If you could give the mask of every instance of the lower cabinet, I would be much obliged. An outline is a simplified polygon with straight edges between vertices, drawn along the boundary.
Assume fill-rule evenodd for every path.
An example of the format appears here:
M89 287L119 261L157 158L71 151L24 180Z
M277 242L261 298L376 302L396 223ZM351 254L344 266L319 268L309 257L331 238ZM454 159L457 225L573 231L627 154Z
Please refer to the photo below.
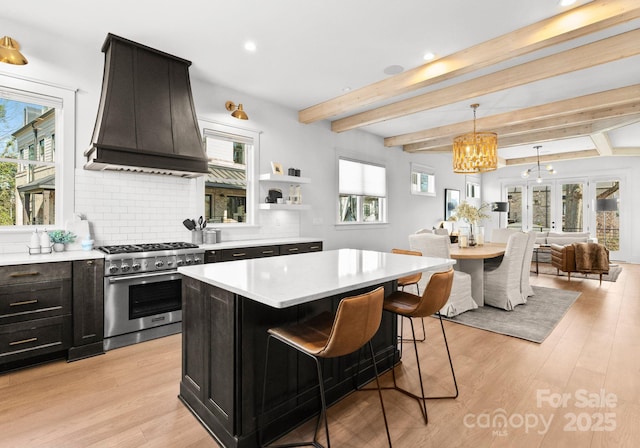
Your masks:
M205 256L205 263L219 262L275 256L295 254L318 251L322 251L323 246L321 241L315 241L317 242L287 244L271 245L248 247L213 250L206 251Z
M103 323L103 287L102 283L104 263L101 258L70 262L59 262L6 266L0 267L0 372L56 358L65 357L70 361L102 353Z

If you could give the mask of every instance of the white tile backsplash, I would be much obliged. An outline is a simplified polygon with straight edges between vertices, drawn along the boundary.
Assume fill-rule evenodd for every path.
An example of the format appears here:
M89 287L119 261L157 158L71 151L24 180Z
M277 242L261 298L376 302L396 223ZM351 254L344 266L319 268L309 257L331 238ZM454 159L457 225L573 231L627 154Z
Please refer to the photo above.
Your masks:
M90 224L91 235L95 242L94 247L105 245L181 241L191 242L191 233L181 224L185 218L197 218L203 211L203 191L198 191L196 180L170 176L139 173L75 169L75 213L84 215ZM253 239L292 237L300 237L300 213L306 212L290 211L258 210L258 224L254 226L222 226L222 241L237 241ZM20 253L28 251L27 246L32 230L0 229L0 253Z

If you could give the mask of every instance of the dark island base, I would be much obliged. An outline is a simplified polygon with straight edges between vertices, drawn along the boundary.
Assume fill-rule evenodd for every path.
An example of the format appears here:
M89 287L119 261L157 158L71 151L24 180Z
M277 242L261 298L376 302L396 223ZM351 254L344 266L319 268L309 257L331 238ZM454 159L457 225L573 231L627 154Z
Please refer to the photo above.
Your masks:
M341 298L371 291L373 286L286 309L275 309L185 276L183 280L183 371L179 398L220 444L226 447L258 447L257 432L262 395L267 328L303 320L324 310L335 310ZM319 413L320 403L315 366L311 359L275 341L271 345L264 422L264 441L276 439ZM360 386L375 378L368 349L360 352L360 368L356 376L357 353L334 359L322 360L322 364L327 402L333 403L356 389L356 377ZM388 370L399 359L396 344L397 325L394 316L384 313L380 329L372 341L380 371ZM384 283L386 296L395 289L395 282Z

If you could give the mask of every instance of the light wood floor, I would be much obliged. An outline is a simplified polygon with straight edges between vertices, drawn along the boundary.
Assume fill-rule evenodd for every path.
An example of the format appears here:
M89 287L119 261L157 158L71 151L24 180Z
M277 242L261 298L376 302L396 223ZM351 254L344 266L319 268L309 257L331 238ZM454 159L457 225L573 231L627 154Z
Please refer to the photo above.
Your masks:
M579 290L581 295L545 342L538 344L446 322L445 324L461 394L456 400L429 401L429 426L423 424L416 402L394 391L383 392L394 447L640 447L640 265L625 265L617 283L574 278L568 284L566 279L547 275L531 276L533 285ZM180 376L181 338L176 335L111 351L104 355L72 363L57 362L0 375L0 447L216 447L216 443L177 398ZM333 445L343 447L382 447L387 445L376 392L357 392L329 408L330 428ZM452 387L438 321L429 317L426 321L428 342L419 344L429 393L448 392ZM407 351L399 373L410 385L414 373L411 352ZM307 424L285 439L309 435L311 428ZM563 393L567 407L557 406ZM382 378L389 384L390 373ZM506 426L498 426L506 418Z

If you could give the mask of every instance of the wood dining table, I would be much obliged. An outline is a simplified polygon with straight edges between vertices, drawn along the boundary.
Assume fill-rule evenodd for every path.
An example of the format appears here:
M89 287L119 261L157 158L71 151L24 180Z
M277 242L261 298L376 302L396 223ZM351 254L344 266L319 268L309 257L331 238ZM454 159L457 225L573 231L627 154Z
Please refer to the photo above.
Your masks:
M472 297L478 306L484 306L484 260L498 257L504 255L506 247L506 243L486 243L480 246L478 245L471 247L460 248L457 244L452 244L450 248L450 257L458 262L453 268L471 275Z

